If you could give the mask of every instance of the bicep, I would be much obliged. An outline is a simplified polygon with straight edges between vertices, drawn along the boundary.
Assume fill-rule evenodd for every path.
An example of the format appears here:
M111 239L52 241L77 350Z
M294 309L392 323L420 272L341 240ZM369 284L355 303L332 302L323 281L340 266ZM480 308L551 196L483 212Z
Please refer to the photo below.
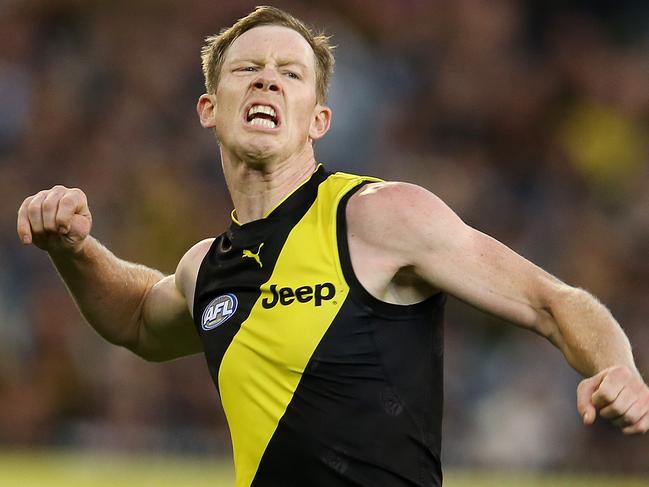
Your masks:
M391 203L403 229L398 252L402 257L402 265L410 266L420 278L430 285L484 311L547 336L553 335L551 316L549 312L550 304L556 293L563 285L559 280L493 238L465 224L446 204L433 194L419 187L408 185L397 187L398 204ZM390 215L386 209L382 214Z
M406 183L381 183L372 185L349 201L354 204L350 209L355 232L375 249L379 249L391 262L393 269L410 269L426 284L454 296L479 309L535 331L550 338L557 333L550 311L552 302L564 285L560 281L493 238L467 225L438 197L421 187Z
M552 289L559 285L559 281L551 275L491 237L466 225L458 219L448 224L449 228L445 232L446 236L439 243L439 237L427 245L422 246L417 257L415 267L421 277L438 288L482 310L505 319L513 323L540 331L539 327L547 308L548 296Z
M189 312L186 300L176 285L174 275L170 275L157 282L146 295L142 310L138 341L140 354L147 359L157 361L168 360L192 354L202 352L202 346Z

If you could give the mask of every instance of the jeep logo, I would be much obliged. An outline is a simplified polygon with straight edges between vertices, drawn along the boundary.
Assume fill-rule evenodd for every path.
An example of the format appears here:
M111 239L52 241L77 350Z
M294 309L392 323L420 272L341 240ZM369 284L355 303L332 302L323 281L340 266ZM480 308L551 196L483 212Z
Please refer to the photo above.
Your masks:
M315 306L321 306L323 301L331 300L335 295L336 289L332 283L324 283L322 284L316 284L315 287L307 286L298 287L294 290L288 287L277 288L277 285L273 284L269 287L273 298L264 298L262 301L263 308L268 309L272 308L278 304L285 305L289 305L295 301L302 303L306 303L313 300Z
M211 330L221 325L231 317L237 309L238 301L235 295L230 293L220 296L211 301L205 309L202 315L201 322L201 327L207 331Z

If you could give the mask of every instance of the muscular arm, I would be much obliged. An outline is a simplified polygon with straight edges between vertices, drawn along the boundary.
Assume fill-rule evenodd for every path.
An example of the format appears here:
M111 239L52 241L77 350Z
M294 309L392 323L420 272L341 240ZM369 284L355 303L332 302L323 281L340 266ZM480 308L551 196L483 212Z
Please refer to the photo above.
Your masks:
M578 408L586 423L593 422L597 408L601 415L615 421L629 434L649 430L649 391L636 369L628 339L609 311L595 298L584 290L568 286L489 236L468 226L436 196L416 186L400 183L384 183L372 186L352 198L353 207L347 212L360 236L367 240L391 259L394 270L409 269L422 283L444 291L476 307L533 331L547 338L562 351L567 360L579 373L590 378L580 384L578 395ZM394 228L401 228L396 232L387 233Z
M85 318L100 335L113 344L125 347L147 360L167 360L201 351L201 345L192 323L182 288L176 285L176 280L190 279L190 266L196 253L191 251L181 261L175 275L165 277L158 271L119 259L90 235L91 217L84 194L79 190L72 190L59 186L26 199L18 213L18 233L25 244L33 243L47 252Z
M487 235L467 226L451 213L443 223L445 229L442 243L429 236L422 239L410 250L415 272L428 282L472 305L544 336L560 349L570 364L585 377L615 365L623 365L636 370L629 343L621 328L607 309L586 291L565 284Z
M174 274L166 277L158 271L119 259L91 236L81 251L75 254L50 252L50 257L84 317L101 336L111 343L127 348L145 359L156 361L167 360L198 352L202 350L188 311L185 299L176 287Z

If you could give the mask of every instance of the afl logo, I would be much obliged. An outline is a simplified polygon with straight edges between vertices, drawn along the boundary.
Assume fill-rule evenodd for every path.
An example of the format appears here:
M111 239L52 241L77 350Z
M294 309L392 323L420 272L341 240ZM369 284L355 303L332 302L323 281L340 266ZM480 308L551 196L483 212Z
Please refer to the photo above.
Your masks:
M219 326L229 319L236 311L238 303L236 296L232 294L226 294L216 298L210 302L202 314L201 323L202 328L206 331L211 330Z

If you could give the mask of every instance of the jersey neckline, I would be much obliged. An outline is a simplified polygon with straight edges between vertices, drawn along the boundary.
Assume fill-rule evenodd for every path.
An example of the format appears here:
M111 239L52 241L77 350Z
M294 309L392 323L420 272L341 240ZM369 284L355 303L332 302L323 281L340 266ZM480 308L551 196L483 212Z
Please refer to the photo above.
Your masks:
M231 213L231 222L228 232L231 236L251 231L255 232L260 229L277 222L277 221L295 213L295 210L307 204L311 204L316 200L318 186L331 174L325 170L323 163L319 163L314 172L305 180L286 196L262 218L242 224L236 219L235 209Z

